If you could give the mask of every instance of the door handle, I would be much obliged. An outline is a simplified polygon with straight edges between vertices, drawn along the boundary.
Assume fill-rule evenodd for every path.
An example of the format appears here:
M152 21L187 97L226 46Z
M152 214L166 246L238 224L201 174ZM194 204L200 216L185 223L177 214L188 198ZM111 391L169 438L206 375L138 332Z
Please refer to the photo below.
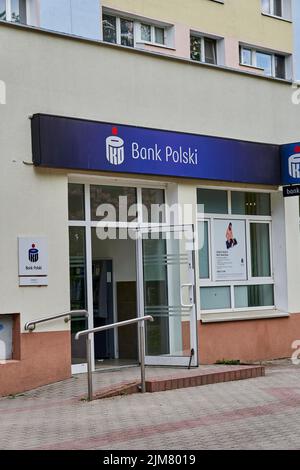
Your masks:
M180 290L180 295L181 307L186 308L192 309L194 307L194 303L189 304L185 304L183 300L183 290L186 288L193 288L193 284L182 284Z

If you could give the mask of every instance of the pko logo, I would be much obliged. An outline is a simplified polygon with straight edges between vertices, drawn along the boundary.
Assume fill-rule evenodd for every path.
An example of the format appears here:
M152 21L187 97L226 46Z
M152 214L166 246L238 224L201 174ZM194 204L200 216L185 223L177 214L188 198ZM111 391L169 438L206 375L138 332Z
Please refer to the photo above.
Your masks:
M36 263L39 259L39 250L37 249L35 244L32 244L32 248L30 250L29 248L28 255L29 261L32 263Z
M292 178L296 179L300 179L300 147L298 146L296 146L294 150L296 153L289 157L289 161L288 159L289 165L289 174Z
M125 157L124 146L124 141L119 137L118 136L118 130L115 126L112 130L113 135L107 138L106 141L106 157L109 163L116 166L121 165L124 161Z

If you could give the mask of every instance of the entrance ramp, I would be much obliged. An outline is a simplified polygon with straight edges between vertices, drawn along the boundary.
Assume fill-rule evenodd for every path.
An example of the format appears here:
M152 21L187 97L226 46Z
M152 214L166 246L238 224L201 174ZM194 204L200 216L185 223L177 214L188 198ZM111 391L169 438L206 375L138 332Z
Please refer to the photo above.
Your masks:
M156 368L152 367L147 370L146 388L147 393L163 392L171 390L210 385L219 383L235 381L261 377L265 376L265 366L240 365L236 366L219 366L200 366L199 368L190 370L163 368ZM140 380L131 380L112 384L108 386L96 390L93 398L97 399L112 398L117 396L128 395L140 392Z

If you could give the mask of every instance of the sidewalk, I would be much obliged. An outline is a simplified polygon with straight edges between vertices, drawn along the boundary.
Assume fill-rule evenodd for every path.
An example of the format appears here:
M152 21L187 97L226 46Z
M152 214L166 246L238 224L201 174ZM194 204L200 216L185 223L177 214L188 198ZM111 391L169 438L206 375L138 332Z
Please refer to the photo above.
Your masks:
M295 449L300 447L300 368L286 363L277 362L266 366L266 377L236 382L229 382L152 394L138 394L91 402L80 401L79 397L86 393L86 376L77 376L65 382L44 387L13 398L0 399L0 449L224 449L260 449ZM139 377L139 368L134 368L112 373L94 373L95 389L122 381L130 381ZM148 368L147 373L148 377L166 374L166 369Z

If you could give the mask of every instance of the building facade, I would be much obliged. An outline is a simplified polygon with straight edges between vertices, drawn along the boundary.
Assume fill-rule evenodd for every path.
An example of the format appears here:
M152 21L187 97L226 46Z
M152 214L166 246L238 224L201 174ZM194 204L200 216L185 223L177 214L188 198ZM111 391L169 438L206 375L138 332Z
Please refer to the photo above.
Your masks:
M250 2L246 0L206 1L189 1L184 8L181 0L175 0L143 2L139 0L104 0L102 4L103 24L102 32L104 41L140 48L163 54L172 55L210 64L224 66L283 79L291 79L293 72L293 46L292 9L291 0L255 0Z
M1 80L6 86L6 98L0 106L1 125L0 134L1 164L0 207L1 233L0 258L0 395L15 393L66 378L72 373L86 371L85 345L74 339L78 331L148 314L156 320L146 330L146 364L183 366L213 363L224 360L256 361L290 356L300 328L299 269L300 262L299 201L297 197L283 198L282 185L300 181L299 155L299 142L298 107L293 104L291 81L266 76L232 64L214 65L199 62L181 54L157 54L157 48L148 50L100 41L93 41L3 21L0 25L0 43L8 45L0 50ZM136 328L94 336L92 355L95 369L139 362ZM259 41L250 35L250 28L247 34L235 33L235 44L239 50L239 41L278 52L292 53L291 43L271 43L271 32ZM138 11L133 8L139 2L127 1L129 14L155 21L161 11L160 22L175 24L180 17L179 7L174 9L174 18L168 17L163 8ZM28 331L27 323L72 310L88 310L87 320L83 315L73 318L71 324L58 319L36 325L35 331ZM233 8L234 2L215 2L203 0L200 8ZM260 20L273 27L273 21L290 28L290 23L262 14L257 1ZM118 10L117 2L106 3L103 14ZM140 203L148 210L154 206L160 210L149 219L149 212L139 211ZM214 34L212 29L194 24L192 30ZM182 24L189 25L186 8L182 9ZM281 155L285 166L279 167ZM218 34L227 37L223 29Z
M5 20L10 22L22 24L83 37L96 40L100 38L99 18L100 14L100 4L99 0L0 0L0 20Z

